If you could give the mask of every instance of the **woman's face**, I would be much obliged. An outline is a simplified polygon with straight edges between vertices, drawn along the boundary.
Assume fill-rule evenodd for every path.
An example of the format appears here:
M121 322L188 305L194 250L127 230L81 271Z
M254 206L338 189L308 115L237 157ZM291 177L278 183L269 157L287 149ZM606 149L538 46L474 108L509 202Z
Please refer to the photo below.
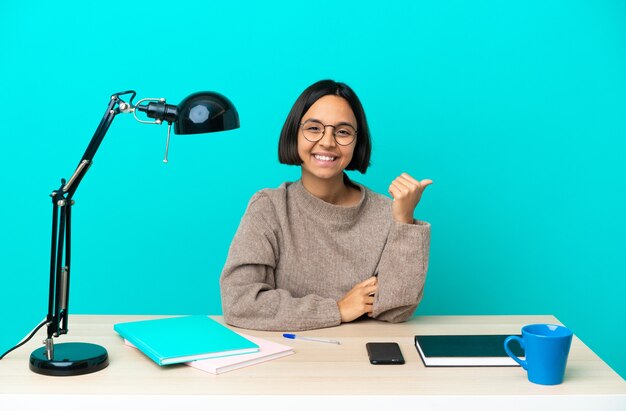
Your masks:
M334 95L326 95L317 100L303 116L300 123L316 121L322 124L324 129L323 137L319 141L311 142L305 138L302 125L298 129L298 153L302 161L302 170L303 176L314 177L318 179L329 180L342 176L343 171L351 161L356 143L356 137L349 145L338 145L333 135L336 129L341 134L340 125L346 125L351 126L353 130L357 130L358 126L355 116L349 104L344 98Z

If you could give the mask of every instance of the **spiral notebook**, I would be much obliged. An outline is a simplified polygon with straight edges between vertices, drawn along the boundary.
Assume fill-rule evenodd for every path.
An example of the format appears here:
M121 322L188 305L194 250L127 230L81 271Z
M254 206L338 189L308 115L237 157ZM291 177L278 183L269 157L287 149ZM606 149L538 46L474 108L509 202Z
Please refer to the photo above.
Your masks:
M227 372L291 355L295 353L292 347L277 343L253 336L244 334L239 334L243 337L251 341L259 346L259 351L255 353L237 355L201 360L186 362L185 364L203 371L214 374L221 374ZM135 346L126 339L125 344L133 347Z
M175 317L122 323L114 324L114 330L140 350L159 365L166 365L203 359L251 353L260 351L258 345L236 333L225 326L206 316L193 316Z

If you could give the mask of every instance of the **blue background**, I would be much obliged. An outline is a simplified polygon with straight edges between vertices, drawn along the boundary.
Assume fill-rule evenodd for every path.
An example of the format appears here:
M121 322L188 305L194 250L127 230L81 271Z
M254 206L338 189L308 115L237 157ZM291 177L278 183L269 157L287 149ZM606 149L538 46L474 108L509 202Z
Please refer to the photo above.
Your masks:
M0 335L0 352L13 345L44 317L47 304L50 215L49 193L73 172L103 114L111 93L135 88L139 97L165 97L174 105L191 92L207 89L225 93L238 107L242 128L229 133L172 137L169 165L161 163L167 127L139 124L130 116L117 116L75 198L71 303L72 313L221 314L218 280L232 236L253 192L298 178L300 169L277 164L277 138L284 119L299 93L312 82L328 77L349 83L360 95L368 115L373 136L372 166L366 175L352 174L353 178L382 193L400 172L434 180L415 215L432 223L431 261L424 300L417 314L554 314L624 377L626 373L625 233L626 229L626 4L622 1L439 1L275 3L178 1L173 8L165 2L135 3L0 2L0 89L2 105L2 229L0 239L2 274L0 307L8 318Z

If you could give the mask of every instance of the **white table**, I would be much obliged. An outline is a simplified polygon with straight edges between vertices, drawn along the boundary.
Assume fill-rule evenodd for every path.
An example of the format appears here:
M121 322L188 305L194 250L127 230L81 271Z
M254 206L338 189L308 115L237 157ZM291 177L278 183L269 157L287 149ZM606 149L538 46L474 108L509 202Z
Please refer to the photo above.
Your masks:
M428 368L423 365L414 346L414 334L419 333L446 334L516 334L527 323L559 323L554 316L433 316L417 317L406 323L392 324L369 320L299 334L337 339L343 344L335 345L283 339L281 333L236 330L292 346L297 351L294 355L216 376L184 365L160 367L134 348L128 347L112 328L115 323L160 317L148 316L75 315L70 317L70 332L56 342L82 341L104 345L109 353L110 365L100 372L76 377L49 377L33 373L28 368L28 357L39 346L46 333L43 329L27 344L0 361L0 411L50 404L56 409L127 409L150 406L150 410L169 409L211 409L232 408L234 403L256 409L336 409L340 408L385 410L401 407L405 409L486 409L496 408L537 410L557 407L562 410L626 410L626 382L574 335L564 383L556 386L539 386L527 381L526 373L519 367ZM398 341L406 361L405 365L370 365L364 344L371 341Z

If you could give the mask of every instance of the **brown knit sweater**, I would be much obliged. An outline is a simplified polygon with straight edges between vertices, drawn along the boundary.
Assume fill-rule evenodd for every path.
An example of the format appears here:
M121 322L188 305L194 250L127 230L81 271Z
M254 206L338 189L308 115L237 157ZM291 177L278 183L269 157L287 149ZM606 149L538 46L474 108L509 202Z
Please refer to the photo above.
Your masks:
M355 285L378 273L378 287L373 308L373 318L393 322L404 321L411 317L422 297L429 256L430 224L416 220L413 224L398 223L392 219L390 199L357 184L362 194L357 205L346 207L331 204L311 195L298 180L294 183L284 183L276 189L263 189L252 197L231 245L220 281L224 319L229 324L243 328L265 330L302 330L335 326L341 323L337 302Z

